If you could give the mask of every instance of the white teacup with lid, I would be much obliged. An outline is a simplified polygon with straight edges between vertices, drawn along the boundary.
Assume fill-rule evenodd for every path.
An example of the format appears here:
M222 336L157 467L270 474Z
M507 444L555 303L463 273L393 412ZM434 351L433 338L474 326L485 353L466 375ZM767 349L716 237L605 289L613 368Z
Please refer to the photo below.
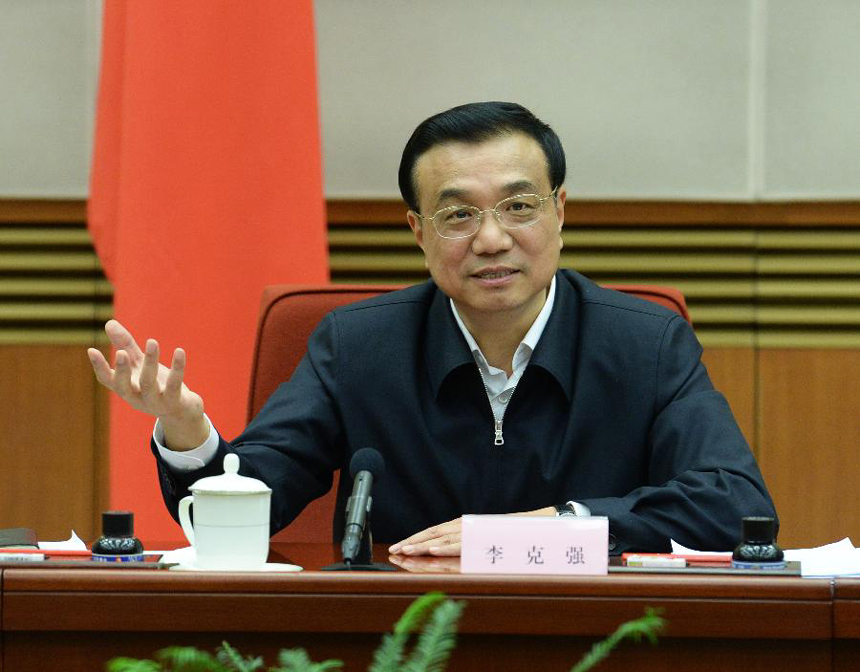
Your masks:
M224 474L200 479L189 488L192 494L180 500L178 510L181 526L196 555L195 567L200 569L219 570L258 570L265 564L269 551L271 489L258 479L238 475L239 459L235 453L228 453L224 458ZM192 525L188 509L194 504L194 521Z

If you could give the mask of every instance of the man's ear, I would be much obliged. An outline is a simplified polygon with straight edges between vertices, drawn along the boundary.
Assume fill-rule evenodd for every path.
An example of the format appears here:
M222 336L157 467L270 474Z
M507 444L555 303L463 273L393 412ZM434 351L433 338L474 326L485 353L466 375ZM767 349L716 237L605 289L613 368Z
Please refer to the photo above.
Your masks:
M558 189L555 201L556 203L556 214L558 221L558 228L560 232L564 222L564 212L566 200L566 190L563 186Z
M422 250L424 250L424 245L422 221L421 220L414 211L410 210L407 213L407 221L415 237L417 243Z
M566 190L564 187L560 187L557 193L556 200L556 216L558 220L559 244L559 249L563 248L563 240L561 234L562 228L564 224L564 220L566 197Z

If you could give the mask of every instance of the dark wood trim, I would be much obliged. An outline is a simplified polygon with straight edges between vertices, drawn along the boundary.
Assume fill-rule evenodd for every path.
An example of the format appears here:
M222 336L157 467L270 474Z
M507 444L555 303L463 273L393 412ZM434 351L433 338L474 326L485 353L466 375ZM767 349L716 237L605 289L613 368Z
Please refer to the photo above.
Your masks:
M575 224L639 226L652 226L696 224L718 226L842 226L851 227L860 225L860 201L820 201L773 203L712 202L707 201L573 200L567 202L565 216L568 223ZM399 200L328 199L327 204L328 224L369 226L377 224L390 224L405 223L406 206Z
M747 226L860 227L860 200L836 201L748 202L613 200L572 200L567 203L565 217L570 224L638 226L674 226L678 225ZM86 222L86 199L16 199L0 198L0 222L81 223ZM369 226L405 223L406 207L399 199L327 199L328 224Z
M860 225L860 201L762 203L690 201L574 201L567 203L566 214L569 222L585 224L662 225L697 224L720 226L855 226Z
M364 226L379 224L406 224L407 205L398 199L326 199L326 206L328 224L355 224Z
M273 560L289 559L307 570L298 574L172 572L131 569L16 567L0 568L2 623L1 639L3 669L51 669L61 657L67 670L101 669L105 660L117 655L147 656L159 648L178 643L210 647L224 639L243 650L271 658L277 648L303 646L315 660L332 657L344 660L348 669L365 669L380 638L415 597L432 589L466 602L449 671L486 669L489 660L493 670L567 669L596 639L610 633L621 622L641 615L646 605L661 609L668 624L656 647L643 646L619 651L601 665L601 670L639 670L694 669L709 672L743 668L793 670L855 670L857 636L847 611L836 615L840 582L781 577L613 574L603 577L567 577L464 575L458 573L318 572L314 569L332 562L338 551L334 545L272 544ZM164 616L185 613L200 617L183 619ZM379 561L386 557L384 546L374 554Z
M834 605L834 637L860 639L860 580L847 578L840 578L835 584Z
M18 199L0 198L0 223L8 223L17 222L46 224L55 223L82 223L86 221L86 207L87 203L85 199Z

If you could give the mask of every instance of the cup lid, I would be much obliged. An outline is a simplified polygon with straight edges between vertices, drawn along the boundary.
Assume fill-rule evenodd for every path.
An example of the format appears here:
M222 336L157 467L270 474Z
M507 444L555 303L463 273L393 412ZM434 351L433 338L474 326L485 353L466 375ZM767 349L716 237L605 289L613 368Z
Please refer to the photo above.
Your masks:
M234 495L261 494L271 492L271 489L260 480L238 474L239 464L239 457L234 453L228 453L223 460L224 474L202 478L195 482L189 489L193 494L211 494Z

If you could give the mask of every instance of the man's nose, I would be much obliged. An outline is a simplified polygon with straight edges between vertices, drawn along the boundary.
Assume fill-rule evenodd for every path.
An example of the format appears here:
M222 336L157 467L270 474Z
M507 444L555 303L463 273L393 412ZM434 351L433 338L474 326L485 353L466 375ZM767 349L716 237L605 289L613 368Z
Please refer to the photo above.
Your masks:
M473 240L472 249L475 254L493 254L510 249L513 244L513 239L509 231L502 227L494 210L487 210L482 213L482 217L479 228Z

